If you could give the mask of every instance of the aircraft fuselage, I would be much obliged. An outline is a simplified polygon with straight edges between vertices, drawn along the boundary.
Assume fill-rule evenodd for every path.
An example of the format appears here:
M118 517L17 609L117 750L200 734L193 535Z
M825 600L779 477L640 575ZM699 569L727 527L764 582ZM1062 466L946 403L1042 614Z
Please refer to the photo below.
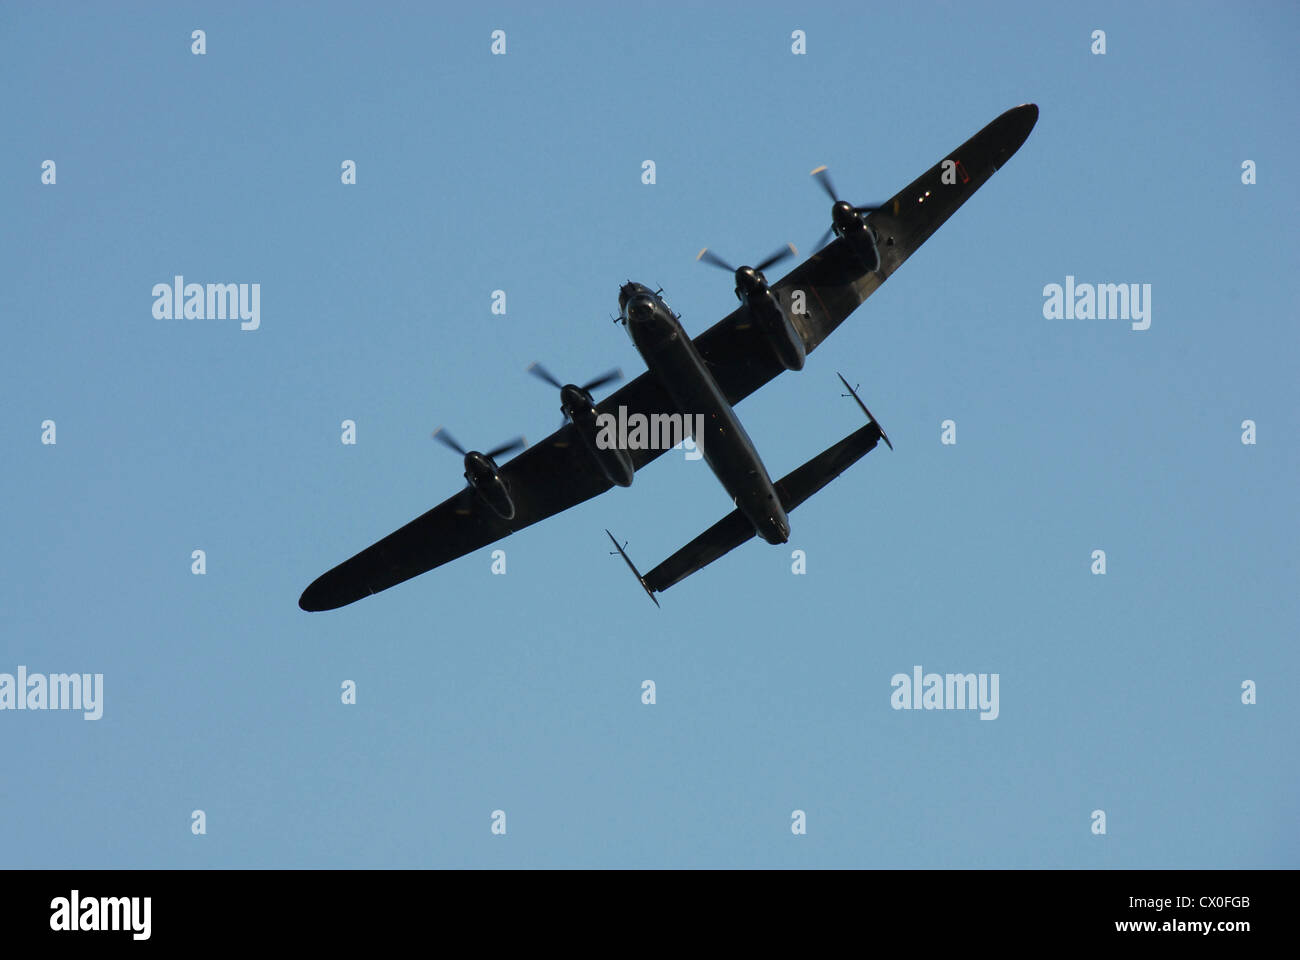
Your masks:
M694 438L711 470L760 537L775 545L789 540L789 521L769 475L755 447L691 339L672 312L657 294L641 284L629 283L620 288L620 317L647 367L671 397L678 410L692 423L695 415L702 415L706 436Z

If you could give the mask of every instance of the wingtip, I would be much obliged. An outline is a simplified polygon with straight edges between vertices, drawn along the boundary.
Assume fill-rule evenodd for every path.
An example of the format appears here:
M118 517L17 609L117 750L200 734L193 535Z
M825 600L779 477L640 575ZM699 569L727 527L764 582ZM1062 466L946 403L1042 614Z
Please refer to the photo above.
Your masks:
M306 588L301 595L298 604L300 609L307 612L320 612L338 609L374 592L361 593L341 590L335 569L319 577Z
M333 609L339 606L323 587L314 582L301 594L298 603L299 608L306 612L318 612Z
M990 125L998 127L1003 140L995 158L995 168L1000 168L1011 156L1015 154L1028 138L1039 118L1039 107L1033 103L1024 103L1008 110Z

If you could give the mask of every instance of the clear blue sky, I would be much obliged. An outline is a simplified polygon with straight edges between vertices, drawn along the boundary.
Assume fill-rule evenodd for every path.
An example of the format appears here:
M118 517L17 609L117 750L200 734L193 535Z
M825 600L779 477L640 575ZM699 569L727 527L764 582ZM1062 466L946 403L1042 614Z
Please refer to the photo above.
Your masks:
M1300 866L1295 752L1298 612L1296 213L1297 8L1292 4L883 4L562 7L290 4L34 5L0 6L0 69L7 147L0 156L5 482L0 671L103 673L104 715L0 711L0 866L477 866ZM664 595L656 611L608 548L609 526L648 569L731 507L705 464L666 455L635 482L506 540L507 575L492 576L488 549L341 611L307 615L295 603L311 579L459 489L462 465L428 436L440 423L480 450L519 433L541 440L559 420L556 393L523 372L536 359L567 380L644 367L609 317L625 278L659 285L695 334L735 306L729 278L692 260L701 246L751 262L788 240L809 253L830 212L808 171L828 163L842 191L861 204L891 195L1006 108L1031 100L1043 113L1024 148L808 360L737 408L773 475L781 475L861 424L834 371L856 383L893 438L794 514L787 548L753 542ZM191 281L261 283L261 329L245 333L234 320L155 320L151 288L179 273ZM925 671L999 674L1001 715L890 709L892 675ZM1042 287L1066 279L1152 285L1151 329L1116 320L1044 320ZM792 575L790 550L807 551L807 575ZM807 31L807 55L790 54L792 30ZM206 30L207 54L191 55L191 30ZM192 550L206 550L207 575L190 574ZM339 443L343 419L357 422L356 446ZM942 420L957 422L957 445L940 444ZM1106 30L1107 54L1089 53L1093 29ZM206 811L207 836L190 833L193 809ZM340 184L342 161L357 162L357 185ZM1089 572L1094 549L1107 551L1106 576ZM506 811L507 836L490 834L493 810ZM1257 422L1258 444L1241 444L1242 420ZM791 811L806 811L808 834L791 834ZM489 312L496 288L507 290L507 315ZM57 422L57 445L40 443L43 420ZM342 681L357 683L357 705L340 703ZM1257 683L1258 704L1241 704L1242 681ZM1257 185L1241 184L1242 161L1257 163ZM498 27L508 54L488 52Z

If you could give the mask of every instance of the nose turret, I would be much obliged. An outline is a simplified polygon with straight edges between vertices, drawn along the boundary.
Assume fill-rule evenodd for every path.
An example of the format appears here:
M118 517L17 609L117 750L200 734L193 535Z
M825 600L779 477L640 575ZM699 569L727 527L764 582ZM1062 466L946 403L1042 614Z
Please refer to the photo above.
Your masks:
M619 299L620 311L626 318L628 305L631 301L640 297L650 297L651 293L648 288L641 284L629 281L620 287Z
M626 305L626 314L630 322L638 323L646 321L652 318L654 313L654 305L651 297L643 295L636 295Z

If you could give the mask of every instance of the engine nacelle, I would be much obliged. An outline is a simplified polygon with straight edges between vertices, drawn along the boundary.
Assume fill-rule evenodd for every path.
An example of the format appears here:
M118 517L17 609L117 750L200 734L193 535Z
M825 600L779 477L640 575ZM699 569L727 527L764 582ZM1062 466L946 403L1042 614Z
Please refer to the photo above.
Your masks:
M863 214L863 210L870 208L855 209L845 201L837 201L832 209L833 230L837 236L841 237L857 255L868 272L875 271L881 267L876 235Z
M514 504L503 481L498 477L496 483L472 484L478 497L503 520L512 520L516 513Z
M787 370L801 371L806 361L806 350L801 336L773 294L765 288L763 296L750 296L749 307L752 317L777 358Z
M594 406L583 410L571 410L573 424L583 442L606 477L617 486L628 487L633 483L634 469L629 453L625 450L617 447L602 447L597 441L599 430Z
M516 511L506 483L501 476L492 459L478 452L472 451L465 456L465 478L483 503L487 506L503 520L510 520L514 518Z

